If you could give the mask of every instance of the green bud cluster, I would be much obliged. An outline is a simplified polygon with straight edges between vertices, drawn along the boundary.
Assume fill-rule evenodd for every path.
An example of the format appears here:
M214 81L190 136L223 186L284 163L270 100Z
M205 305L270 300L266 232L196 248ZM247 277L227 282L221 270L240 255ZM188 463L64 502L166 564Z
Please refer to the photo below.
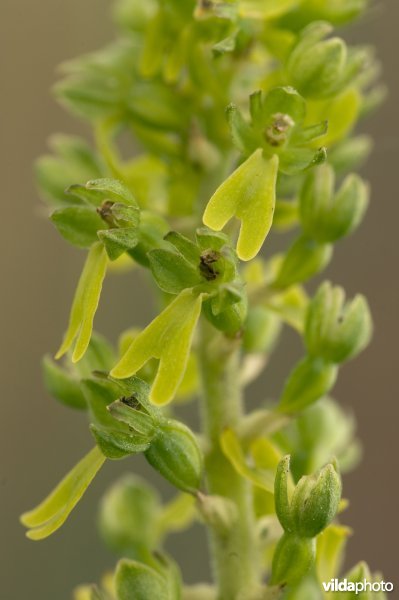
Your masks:
M349 303L344 304L345 296L344 291L339 287L333 288L329 282L325 282L319 288L308 308L305 321L304 340L308 355L298 363L290 375L285 385L280 403L280 409L285 412L294 412L303 409L328 393L332 388L336 380L338 369L338 365L356 356L369 342L372 330L372 322L367 302L363 296L357 296Z
M343 40L337 37L328 39L324 39L333 29L329 23L323 22L316 22L303 29L287 60L287 76L292 83L305 97L318 99L328 97L339 93L353 81L360 73L367 56L363 50L353 51L349 53Z
M297 484L290 500L288 494L288 484L290 457L286 456L278 465L275 482L275 505L278 518L284 530L284 534L279 542L274 555L272 571L272 584L292 584L304 577L314 563L315 557L315 543L314 538L318 535L329 525L336 515L341 495L341 481L336 464L328 464L316 475L302 477Z

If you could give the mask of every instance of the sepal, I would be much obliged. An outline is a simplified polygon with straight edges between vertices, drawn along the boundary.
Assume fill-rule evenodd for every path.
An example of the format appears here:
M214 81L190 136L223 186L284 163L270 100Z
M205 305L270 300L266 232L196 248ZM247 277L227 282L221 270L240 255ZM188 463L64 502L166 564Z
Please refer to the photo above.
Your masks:
M294 491L291 501L291 512L294 529L300 537L315 537L329 525L336 515L341 497L342 488L341 479L334 462L325 466L317 476L303 476L298 483Z
M87 206L66 206L68 207L56 209L51 215L51 219L58 231L68 242L78 247L84 248L88 248L97 241L97 231L103 227L103 222L93 207Z
M294 534L284 533L279 542L274 552L272 567L272 574L270 582L273 585L277 585L281 586L297 584L310 571L315 559L315 540L311 538L302 538Z

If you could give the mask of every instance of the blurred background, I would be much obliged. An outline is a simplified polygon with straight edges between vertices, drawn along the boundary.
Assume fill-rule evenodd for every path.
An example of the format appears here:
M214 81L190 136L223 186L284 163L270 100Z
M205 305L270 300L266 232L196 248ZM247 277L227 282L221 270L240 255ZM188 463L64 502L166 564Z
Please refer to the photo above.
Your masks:
M1 464L0 475L1 529L0 600L68 600L76 583L95 581L116 559L102 547L95 526L98 498L118 474L131 470L148 475L147 466L138 458L107 464L63 529L40 544L27 540L17 518L22 511L35 505L92 445L84 415L67 410L48 397L42 385L40 363L43 354L55 351L66 323L71 300L84 255L63 242L50 223L43 218L32 178L32 161L46 150L46 140L52 132L90 133L57 106L49 91L56 78L55 67L62 61L101 46L113 37L109 0L42 0L38 2L2 0L0 47L2 89L0 119L3 144L1 186L3 207L0 218L1 304L0 316L2 409L0 423ZM367 131L374 135L376 148L363 173L372 184L372 201L364 224L354 236L338 244L334 260L326 275L334 282L343 285L350 296L360 290L369 298L375 321L375 336L368 350L342 370L334 394L345 407L352 407L358 418L358 433L365 446L364 459L356 471L345 477L344 492L351 502L344 520L355 532L348 545L347 566L362 558L397 585L398 493L399 406L398 389L398 230L399 208L395 186L399 161L398 113L399 99L399 80L397 71L399 2L384 0L346 37L376 45L384 68L384 76L391 94L380 112L366 123ZM145 281L134 276L108 278L95 328L115 339L118 332L132 324L147 323L153 314L145 293ZM181 562L186 581L193 582L208 577L204 535L198 526L195 537L175 536L168 547ZM251 403L277 392L289 367L301 352L299 341L288 333L267 377L251 388ZM157 478L152 478L167 497L171 490Z

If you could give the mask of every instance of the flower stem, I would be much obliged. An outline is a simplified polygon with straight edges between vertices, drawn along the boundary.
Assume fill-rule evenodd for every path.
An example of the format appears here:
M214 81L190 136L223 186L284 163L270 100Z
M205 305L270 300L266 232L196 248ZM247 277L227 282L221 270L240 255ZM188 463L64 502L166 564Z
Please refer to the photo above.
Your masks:
M243 415L242 398L239 379L239 345L238 341L228 339L203 321L201 332L201 338L199 354L202 383L202 409L203 427L209 446L205 461L207 484L210 493L228 498L235 503L238 513L238 518L232 529L223 535L214 530L210 530L210 543L214 570L219 592L218 600L236 600L249 597L250 591L256 586L258 567L256 544L254 537L254 517L251 488L249 482L240 477L222 452L219 441L220 435L224 428L237 426Z

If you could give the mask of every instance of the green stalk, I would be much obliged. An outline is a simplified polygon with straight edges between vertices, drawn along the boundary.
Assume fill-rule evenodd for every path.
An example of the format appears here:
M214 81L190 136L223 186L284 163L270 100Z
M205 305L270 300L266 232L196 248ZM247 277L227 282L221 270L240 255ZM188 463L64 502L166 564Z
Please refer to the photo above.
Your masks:
M239 376L239 342L228 339L203 321L202 325L199 355L202 383L202 396L201 400L203 427L208 443L205 466L208 489L210 494L226 497L235 503L238 513L238 519L230 531L222 535L214 530L210 530L210 544L215 578L218 585L218 600L235 600L239 598L248 598L251 590L257 586L258 565L256 545L254 537L255 522L253 508L251 485L239 476L222 452L219 441L220 435L224 428L237 426L243 415L242 397Z

